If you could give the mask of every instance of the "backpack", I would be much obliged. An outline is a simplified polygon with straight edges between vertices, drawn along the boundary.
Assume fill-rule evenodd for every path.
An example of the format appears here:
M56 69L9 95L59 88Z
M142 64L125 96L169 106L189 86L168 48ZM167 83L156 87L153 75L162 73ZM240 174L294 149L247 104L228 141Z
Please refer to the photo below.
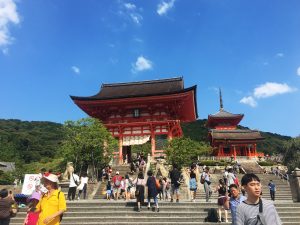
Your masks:
M202 174L200 178L200 183L203 184L205 183L205 178Z
M208 211L208 215L205 219L205 222L218 222L219 220L218 214L216 209L214 208L210 208Z
M159 181L159 180L154 178L155 180L155 185L158 192L161 188L161 185Z
M114 183L115 187L119 187L121 184L121 182L117 177L116 180Z

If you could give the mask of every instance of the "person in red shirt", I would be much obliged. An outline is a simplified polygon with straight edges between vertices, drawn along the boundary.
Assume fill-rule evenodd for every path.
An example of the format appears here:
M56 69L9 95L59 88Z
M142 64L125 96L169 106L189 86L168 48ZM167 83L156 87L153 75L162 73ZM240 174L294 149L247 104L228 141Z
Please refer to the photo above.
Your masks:
M116 174L112 179L113 188L114 198L116 201L119 197L119 194L121 190L121 184L122 176L119 175L119 171L116 171Z

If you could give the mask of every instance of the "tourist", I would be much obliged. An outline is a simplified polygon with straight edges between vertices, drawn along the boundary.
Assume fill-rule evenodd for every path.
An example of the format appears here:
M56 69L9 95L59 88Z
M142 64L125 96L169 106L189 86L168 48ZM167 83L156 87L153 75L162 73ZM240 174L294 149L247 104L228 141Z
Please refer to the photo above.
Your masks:
M139 165L139 171L145 172L143 171L145 171L146 163L144 159L142 157Z
M181 183L182 177L181 173L178 169L178 167L175 163L173 166L172 172L171 170L169 174L171 181L171 202L173 202L174 196L175 194L176 196L176 202L179 202L180 193L179 192L179 188Z
M151 209L154 211L156 206L156 211L159 212L158 199L157 197L158 193L157 187L156 184L156 179L153 175L153 173L150 169L147 173L148 177L146 185L147 185L148 189L148 205L147 207L149 211L150 207L150 202L152 197L154 201L155 206Z
M224 170L223 176L224 182L227 186L229 186L227 180L228 182L228 172L226 167Z
M165 184L164 185L164 192L163 190L164 194L164 200L168 200L170 196L171 183L170 182L167 178L168 177L164 177L163 179Z
M190 174L189 189L190 189L191 201L194 202L195 202L196 196L197 186L197 182L196 175L193 169Z
M112 193L112 188L111 181L108 180L107 182L106 189L106 199L109 200L111 199Z
M271 200L275 201L276 184L275 186L275 184L271 179L268 185L270 192L270 194Z
M224 210L225 220L226 224L228 221L228 216L227 209L225 205L227 200L227 186L222 178L221 180L220 178L218 186L216 187L215 192L218 192L218 201L217 199L218 208L219 222L221 222L222 214L222 209Z
M81 196L82 191L83 193L83 199L86 199L87 194L87 190L88 180L89 179L86 172L83 172L81 177L80 180L80 185L78 187L78 197L77 199L79 200Z
M233 169L231 168L228 169L227 181L227 185L229 188L230 185L235 183L236 176L235 175L233 172Z
M43 196L40 200L36 207L38 212L40 213L37 225L59 225L60 223L61 218L62 214L66 211L66 202L65 198L64 193L58 190L58 178L57 176L53 174L45 173L42 179L43 184L47 188L48 192L45 194Z
M103 183L105 179L108 179L108 176L106 168L103 168L101 172L101 180Z
M158 192L159 197L160 201L162 199L164 199L163 188L164 183L163 185L164 182L162 176L160 176L158 180L159 184L159 189L157 190Z
M231 210L232 224L232 225L236 225L236 211L237 207L242 201L246 200L246 197L242 195L240 195L239 188L236 184L232 184L229 186L229 190L230 196L229 201L225 201L224 207L225 209L229 209Z
M3 225L9 225L10 221L11 214L12 208L12 204L13 206L14 202L11 198L8 197L8 190L6 189L2 189L0 192L0 224Z
M252 225L257 224L262 225L260 224L267 225L281 225L282 223L279 217L274 205L272 201L263 199L260 197L261 193L261 185L260 180L255 174L251 173L249 174L245 174L242 179L241 182L245 189L247 193L247 199L240 204L237 208L236 225Z
M210 186L211 183L210 178L209 168L210 169L208 166L206 166L203 173L202 172L201 179L201 183L203 183L204 187L205 194L206 196L206 202L207 202L211 201L209 200L211 196L212 192Z
M121 190L121 186L122 176L119 175L119 171L116 171L115 175L112 179L113 188L114 198L116 200L120 199L119 198L119 195Z
M144 199L145 185L145 181L144 176L142 171L141 170L138 174L137 178L133 181L134 186L135 184L136 189L135 194L137 205L137 211L140 212L141 207L141 203L144 203Z
M126 173L124 182L125 188L125 200L130 200L130 190L132 186L132 183L131 178L130 180L128 173L127 175Z
M39 216L39 212L36 211L36 207L39 202L41 196L40 193L36 192L34 192L29 199L29 201L27 213L26 217L24 221L23 225L36 225L38 221Z
M125 188L126 190L125 185L125 178L122 176L120 187L120 195L122 199L123 197L125 201L126 200L125 193Z
M69 178L69 184L68 195L68 199L69 201L73 201L75 198L77 186L79 185L79 176L73 172L71 172Z

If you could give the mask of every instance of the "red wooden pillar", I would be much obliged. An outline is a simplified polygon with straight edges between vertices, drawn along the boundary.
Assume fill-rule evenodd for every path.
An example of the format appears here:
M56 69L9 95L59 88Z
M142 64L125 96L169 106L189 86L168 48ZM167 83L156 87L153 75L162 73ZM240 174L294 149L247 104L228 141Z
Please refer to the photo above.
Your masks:
M123 148L123 137L121 134L119 137L119 164L122 164L123 158L122 152Z
M222 151L222 147L223 146L219 145L218 152L218 156L223 156Z
M251 147L252 146L248 145L248 155L250 158L251 154L251 149L250 151Z
M236 147L237 146L233 145L233 151L234 159L236 162Z
M259 156L257 154L257 146L258 145L254 144L254 151L255 157Z

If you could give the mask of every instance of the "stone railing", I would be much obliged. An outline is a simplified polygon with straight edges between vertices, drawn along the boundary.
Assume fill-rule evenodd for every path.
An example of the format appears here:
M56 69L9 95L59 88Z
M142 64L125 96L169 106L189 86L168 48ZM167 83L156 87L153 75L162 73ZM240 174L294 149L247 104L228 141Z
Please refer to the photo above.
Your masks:
M289 178L289 181L292 194L292 198L294 202L300 202L300 169L298 168L296 168L292 173Z

